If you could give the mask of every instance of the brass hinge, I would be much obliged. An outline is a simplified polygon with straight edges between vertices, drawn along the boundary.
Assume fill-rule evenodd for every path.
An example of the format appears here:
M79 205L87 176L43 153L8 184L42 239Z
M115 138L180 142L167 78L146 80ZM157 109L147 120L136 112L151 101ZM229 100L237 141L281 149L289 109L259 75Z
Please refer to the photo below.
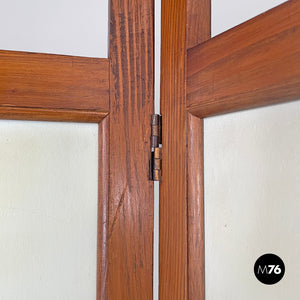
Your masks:
M151 116L151 150L150 171L150 180L155 181L160 181L161 179L162 173L162 169L161 167L162 163L161 159L162 154L162 150L161 146L162 142L162 119L161 115L155 114Z

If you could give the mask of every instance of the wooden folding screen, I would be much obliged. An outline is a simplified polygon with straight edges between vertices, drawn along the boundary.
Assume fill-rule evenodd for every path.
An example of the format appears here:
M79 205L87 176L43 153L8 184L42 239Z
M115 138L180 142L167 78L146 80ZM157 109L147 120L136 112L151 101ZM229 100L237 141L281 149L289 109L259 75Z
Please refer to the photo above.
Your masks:
M162 52L161 111L163 118L163 174L160 197L160 299L205 300L204 234L203 203L203 121L204 117L282 102L300 99L300 0L291 0L210 40L210 3L206 0L162 0Z
M148 163L150 156L150 122L153 111L153 26L153 0L132 0L126 1L110 0L110 53L108 59L88 58L69 56L6 51L0 51L0 118L5 119L77 122L88 122L99 123L99 182L97 299L152 299L152 252L153 230L153 183L149 180Z

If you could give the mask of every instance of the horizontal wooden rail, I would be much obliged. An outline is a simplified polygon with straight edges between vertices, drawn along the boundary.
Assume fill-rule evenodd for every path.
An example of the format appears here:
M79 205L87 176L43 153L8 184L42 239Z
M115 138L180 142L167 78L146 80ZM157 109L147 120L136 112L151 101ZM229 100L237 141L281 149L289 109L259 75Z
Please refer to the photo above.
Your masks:
M0 106L0 119L13 120L20 120L43 121L49 121L72 122L97 123L104 119L108 114L107 112L92 110L81 110L59 109L54 109L19 107L10 107Z
M60 108L67 109L98 110L109 111L109 59L79 57L59 55L31 53L11 51L0 51L0 106L29 107L39 107L55 109Z
M291 0L271 10L204 43L190 49L187 56L187 106L189 111L198 117L204 117L272 104L300 99L300 0Z

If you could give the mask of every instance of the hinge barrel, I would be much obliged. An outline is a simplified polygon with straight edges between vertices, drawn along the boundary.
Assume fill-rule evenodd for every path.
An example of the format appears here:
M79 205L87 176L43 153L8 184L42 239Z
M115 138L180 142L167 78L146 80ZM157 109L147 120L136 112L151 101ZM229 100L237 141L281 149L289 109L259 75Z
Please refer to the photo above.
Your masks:
M151 116L151 150L150 171L150 180L155 181L161 181L162 173L162 160L161 162L162 156L162 150L160 146L161 146L162 142L162 119L161 115L156 114Z
M162 128L161 124L162 119L160 115L156 114L154 115L152 115L151 122L151 148L154 148L159 147L159 146L162 142Z
M151 169L150 179L154 181L160 181L161 179L161 148L155 148L153 152L151 154L151 162L150 171Z

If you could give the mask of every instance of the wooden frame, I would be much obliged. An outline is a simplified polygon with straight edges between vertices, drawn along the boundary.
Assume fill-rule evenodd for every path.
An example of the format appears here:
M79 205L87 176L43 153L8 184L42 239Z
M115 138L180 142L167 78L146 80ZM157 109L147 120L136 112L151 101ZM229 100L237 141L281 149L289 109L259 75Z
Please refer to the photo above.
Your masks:
M300 14L299 1L291 0L247 22L214 38L208 42L188 50L187 57L187 107L190 112L200 117L204 117L262 106L297 99L300 94L300 68L299 51L300 39L299 18Z
M198 257L197 264L189 260L193 258L191 254L191 246L199 250L198 237L192 242L188 232L188 228L194 232L201 229L201 222L197 222L202 213L197 209L195 200L189 202L193 206L187 206L187 177L188 173L187 158L187 132L200 135L192 136L195 148L202 149L197 143L201 143L201 121L194 125L198 130L187 131L186 88L186 49L210 38L210 0L162 0L162 34L161 57L161 112L163 119L163 131L162 135L163 141L162 165L163 175L160 190L160 237L159 246L160 258L159 275L160 279L159 296L162 300L176 299L180 300L193 299L200 299L204 293L204 285L198 286L199 278L195 281L191 280L190 274L199 275L203 272L201 257ZM201 185L195 185L194 195L197 193L197 188ZM193 211L195 216L188 217ZM198 203L201 207L201 196ZM190 225L193 221L194 228ZM191 156L190 159L198 159ZM201 178L197 178L201 183Z
M110 161L108 223L109 223L107 239L108 253L108 274L102 279L107 281L107 299L146 299L152 300L152 283L153 207L154 191L153 182L149 181L150 137L150 123L154 108L154 98L153 94L154 86L154 6L152 0L111 0L110 52L111 68L110 85L111 89L110 100Z
M0 119L77 122L90 122L99 124L99 190L98 213L97 286L97 299L146 299L152 299L152 262L153 218L153 183L149 181L147 168L150 157L150 117L154 110L153 93L153 64L154 9L152 0L132 0L126 1L110 0L110 59L88 58L69 56L6 51L0 51Z
M209 40L210 12L207 1L185 0L186 1L163 0L162 21L162 89L161 99L164 122L163 133L163 177L161 186L160 217L160 299L205 300L204 261L203 179L203 117L300 99L300 0L291 0L210 40ZM195 42L195 35L199 40ZM194 8L191 13L190 7Z

